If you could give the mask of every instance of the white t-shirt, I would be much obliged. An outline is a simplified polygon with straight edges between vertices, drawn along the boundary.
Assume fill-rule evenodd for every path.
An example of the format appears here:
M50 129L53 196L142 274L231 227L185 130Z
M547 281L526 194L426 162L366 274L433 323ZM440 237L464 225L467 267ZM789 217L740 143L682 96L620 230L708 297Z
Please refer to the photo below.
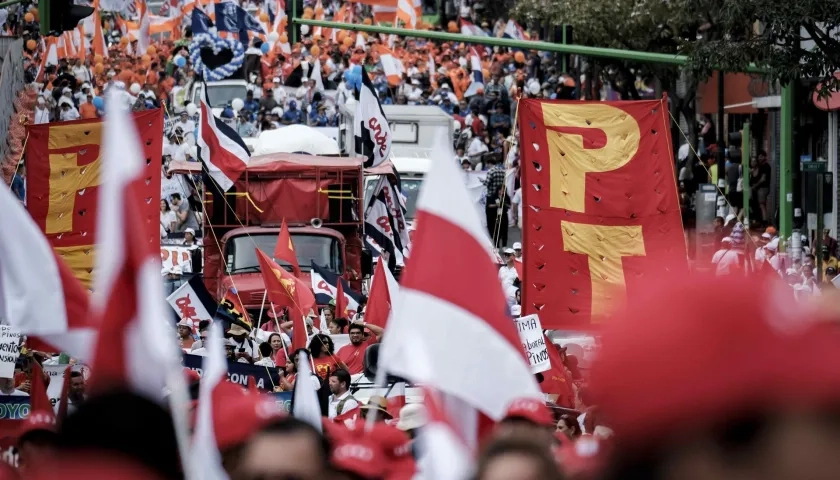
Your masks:
M483 153L488 152L488 148L486 144L482 141L480 137L474 137L469 145L467 153L468 156L473 157L479 155Z
M173 223L177 222L175 214L172 210L168 210L170 211L160 213L160 219L161 227L168 232L172 227Z
M522 227L522 217L523 213L522 196L522 189L520 188L515 191L513 196L512 203L516 204L517 208L517 227L521 229Z
M733 270L741 267L743 263L742 255L736 250L729 249L723 250L717 250L712 259L712 263L716 265L716 276L727 275L734 272Z
M502 285L503 289L505 293L516 290L512 288L514 282L518 277L515 267L508 267L507 265L503 265L499 270L499 278Z

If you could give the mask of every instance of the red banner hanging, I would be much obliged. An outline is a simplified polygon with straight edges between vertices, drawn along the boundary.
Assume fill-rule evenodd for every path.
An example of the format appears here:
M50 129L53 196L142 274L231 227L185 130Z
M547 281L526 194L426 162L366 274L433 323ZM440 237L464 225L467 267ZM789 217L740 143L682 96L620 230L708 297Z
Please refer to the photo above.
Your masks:
M522 291L522 315L538 313L545 329L588 330L594 328L627 299L643 290L652 276L671 271L687 271L686 252L675 179L666 100L623 102L553 102L525 99L519 105L523 200L524 276Z
M54 248L84 285L90 289L94 262L96 211L100 175L103 120L97 119L31 125L27 126L29 136L26 147L27 187L27 208ZM133 115L144 150L146 181L137 198L142 213L150 227L151 241L159 242L158 229L154 229L159 212L163 127L162 109L135 112Z

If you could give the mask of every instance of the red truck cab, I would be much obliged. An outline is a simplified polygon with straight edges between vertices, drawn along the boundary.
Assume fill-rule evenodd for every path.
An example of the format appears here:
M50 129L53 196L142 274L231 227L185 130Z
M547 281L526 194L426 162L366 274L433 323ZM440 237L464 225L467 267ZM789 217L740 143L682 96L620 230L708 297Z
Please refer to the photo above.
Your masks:
M361 291L363 235L363 158L318 156L303 154L275 153L252 157L246 170L228 192L220 192L215 184L205 185L204 256L203 274L206 287L217 300L230 288L235 287L246 309L258 312L262 305L265 289L255 252L255 247L272 257L282 221L286 221L294 244L303 279L308 282L312 262L342 276L357 291ZM171 162L170 171L174 173L195 173L200 164L182 165L186 162ZM279 260L280 265L291 271L290 266Z

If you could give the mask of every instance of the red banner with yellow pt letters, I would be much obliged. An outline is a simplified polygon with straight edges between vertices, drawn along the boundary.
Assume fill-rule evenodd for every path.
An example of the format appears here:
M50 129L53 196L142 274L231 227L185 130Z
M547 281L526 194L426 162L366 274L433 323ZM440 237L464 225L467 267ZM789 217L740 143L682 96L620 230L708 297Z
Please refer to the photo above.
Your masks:
M93 266L98 190L100 179L103 120L96 119L31 125L27 125L28 139L26 144L27 190L27 207L32 217L46 235L56 252L61 256L85 287L91 288ZM135 112L133 116L144 151L146 182L138 193L137 203L144 218L149 226L150 241L159 243L159 212L163 127L162 109Z
M594 328L627 299L642 291L652 277L662 273L687 270L686 252L673 165L668 118L667 100L603 102L554 102L525 99L519 105L519 117L523 204L524 276L522 291L522 315L538 313L544 328L588 330Z

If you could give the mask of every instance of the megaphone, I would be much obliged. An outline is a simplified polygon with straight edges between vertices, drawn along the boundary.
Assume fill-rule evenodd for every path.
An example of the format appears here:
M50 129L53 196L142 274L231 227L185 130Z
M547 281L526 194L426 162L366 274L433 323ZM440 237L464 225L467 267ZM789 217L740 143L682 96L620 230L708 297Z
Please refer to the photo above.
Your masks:
M313 228L321 228L323 225L323 221L319 218L316 217L311 219L310 223Z

